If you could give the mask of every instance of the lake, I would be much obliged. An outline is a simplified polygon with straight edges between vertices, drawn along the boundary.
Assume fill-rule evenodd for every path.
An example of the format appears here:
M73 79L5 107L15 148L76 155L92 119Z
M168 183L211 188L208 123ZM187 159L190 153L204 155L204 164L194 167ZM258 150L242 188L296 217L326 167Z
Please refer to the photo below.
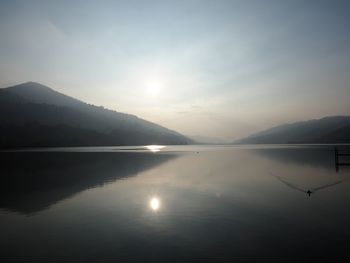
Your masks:
M344 262L350 262L350 167L344 166L335 169L334 147L321 145L295 146L282 145L276 146L178 146L156 147L109 147L44 149L1 153L0 238L0 262L209 262L335 262L340 259Z

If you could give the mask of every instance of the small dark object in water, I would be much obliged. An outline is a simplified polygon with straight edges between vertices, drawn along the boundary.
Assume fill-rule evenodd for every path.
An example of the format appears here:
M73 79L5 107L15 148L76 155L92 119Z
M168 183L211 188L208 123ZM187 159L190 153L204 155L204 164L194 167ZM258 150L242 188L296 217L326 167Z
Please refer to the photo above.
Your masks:
M312 196L310 195L320 190L334 186L350 180L350 178L333 182L328 184L322 185L318 187L313 188L307 190L300 188L300 187L289 182L282 177L274 175L275 174L270 173L270 175L271 175L287 186L295 190L308 194L308 196ZM312 192L311 190L312 189Z

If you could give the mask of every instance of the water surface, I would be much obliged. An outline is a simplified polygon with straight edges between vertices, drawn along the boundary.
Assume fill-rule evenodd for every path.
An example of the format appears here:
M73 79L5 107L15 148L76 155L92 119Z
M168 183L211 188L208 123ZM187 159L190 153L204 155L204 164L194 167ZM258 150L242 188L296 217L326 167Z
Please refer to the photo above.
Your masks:
M350 260L348 249L350 242L350 169L345 166L335 170L333 146L268 146L242 146L171 146L156 149L141 147L67 148L1 153L0 220L0 242L1 262L60 262L64 261L85 262L290 262L333 262L339 259Z

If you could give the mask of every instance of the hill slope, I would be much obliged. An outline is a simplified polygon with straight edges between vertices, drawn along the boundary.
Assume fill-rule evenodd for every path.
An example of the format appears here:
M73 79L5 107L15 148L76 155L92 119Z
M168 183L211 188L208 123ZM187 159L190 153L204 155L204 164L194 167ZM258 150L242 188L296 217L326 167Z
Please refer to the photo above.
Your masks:
M0 90L0 147L4 148L19 147L52 146L89 146L122 145L167 144L187 144L191 142L190 139L176 132L129 114L122 113L91 105L57 92L43 85L33 82L29 82Z
M298 143L350 143L350 117L346 116L335 116L331 117L327 117L320 119L282 125L257 133L245 138L235 141L235 143L248 144L275 144Z

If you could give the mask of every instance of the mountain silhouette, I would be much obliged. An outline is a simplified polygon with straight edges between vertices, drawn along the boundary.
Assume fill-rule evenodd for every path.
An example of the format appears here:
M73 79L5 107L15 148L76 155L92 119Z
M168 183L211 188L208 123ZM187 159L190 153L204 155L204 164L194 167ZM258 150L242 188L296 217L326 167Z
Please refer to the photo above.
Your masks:
M277 144L300 143L350 143L350 116L332 116L319 119L282 125L257 133L251 135L245 138L235 141L235 143L248 144Z
M190 144L192 140L178 133L151 122L141 119L136 116L107 109L89 104L57 92L46 86L33 82L29 82L6 88L0 90L0 148L26 147L67 146L92 146L125 145L168 144Z

